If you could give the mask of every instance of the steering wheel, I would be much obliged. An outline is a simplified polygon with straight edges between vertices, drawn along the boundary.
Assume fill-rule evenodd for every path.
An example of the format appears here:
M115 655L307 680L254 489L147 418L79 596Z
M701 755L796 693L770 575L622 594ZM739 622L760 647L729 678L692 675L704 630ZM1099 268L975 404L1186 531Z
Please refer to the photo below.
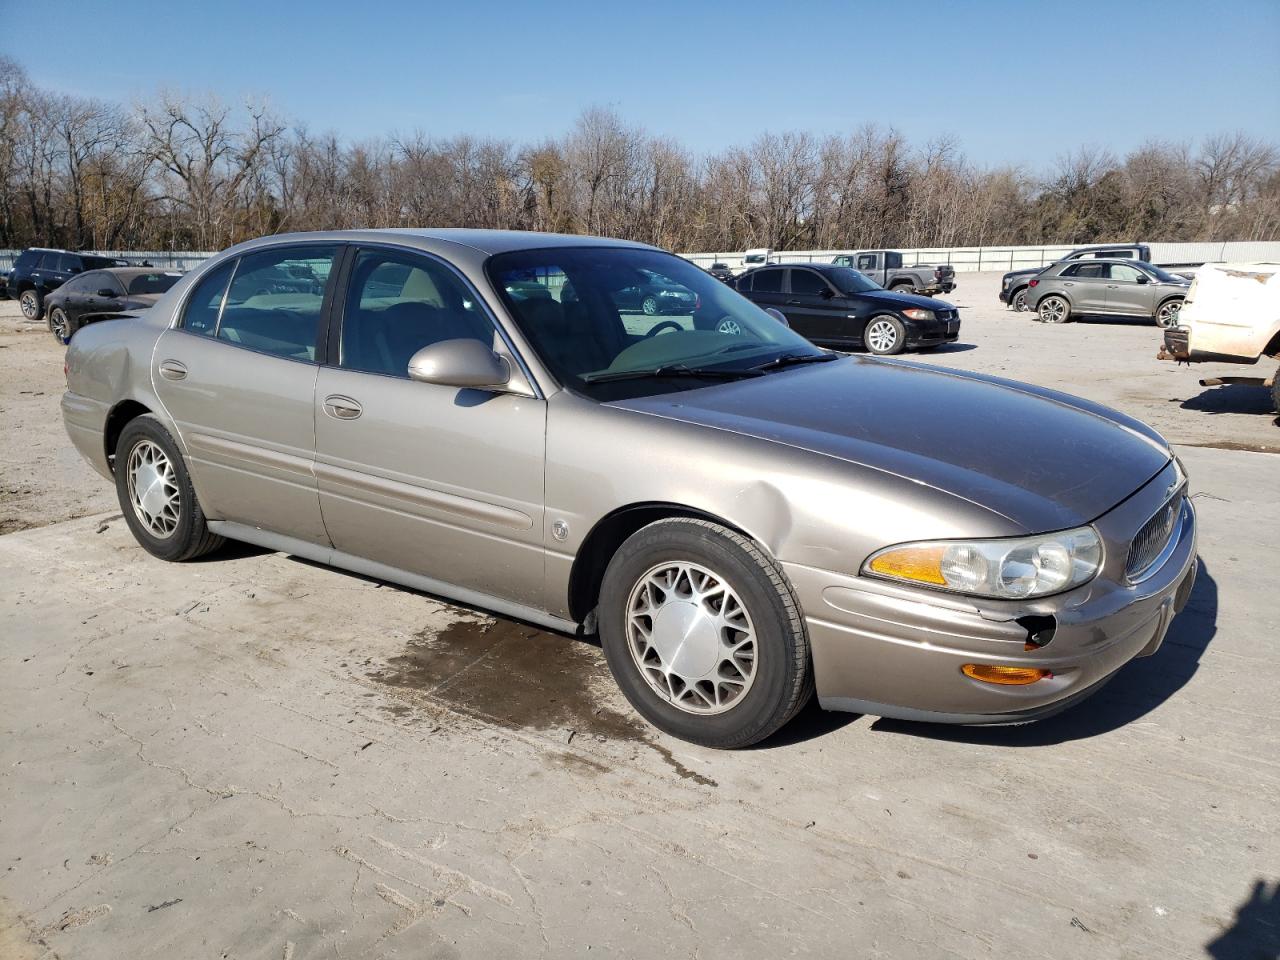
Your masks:
M646 333L645 338L650 338L655 336L667 329L671 329L679 331L684 329L681 324L673 320L666 320L657 324Z

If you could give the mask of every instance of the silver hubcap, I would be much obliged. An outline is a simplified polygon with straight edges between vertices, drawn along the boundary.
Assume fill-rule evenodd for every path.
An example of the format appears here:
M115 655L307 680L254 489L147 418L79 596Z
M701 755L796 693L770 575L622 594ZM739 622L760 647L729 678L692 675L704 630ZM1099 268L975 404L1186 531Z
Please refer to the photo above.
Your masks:
M697 714L718 714L733 708L751 688L756 672L756 648L754 628L744 604L721 576L692 562L677 561L656 565L637 580L628 600L627 637L632 659L651 689L667 702L684 711Z
M1040 306L1040 311L1041 319L1046 322L1056 323L1061 322L1065 315L1066 311L1065 305L1062 301L1055 299L1051 299Z
M20 306L25 316L29 318L34 318L37 311L37 301L35 295L29 292L25 292L20 299Z
M159 446L148 440L143 440L132 448L127 467L128 489L132 506L136 515L152 535L163 539L173 534L180 517L180 496L173 467L168 457Z
M889 350L896 344L898 337L897 330L893 323L887 320L876 320L867 328L867 342L873 351L882 352Z
M1157 316L1157 321L1160 326L1168 327L1176 324L1181 308L1181 303L1171 303L1163 305L1159 310Z
M657 313L658 307L656 300L652 298L645 298L642 302L642 311L647 315L653 315Z

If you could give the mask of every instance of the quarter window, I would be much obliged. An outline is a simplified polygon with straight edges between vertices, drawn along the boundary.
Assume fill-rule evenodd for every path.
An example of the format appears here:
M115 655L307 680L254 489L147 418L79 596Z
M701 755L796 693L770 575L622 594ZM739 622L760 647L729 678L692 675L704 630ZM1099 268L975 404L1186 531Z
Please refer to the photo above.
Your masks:
M269 249L241 257L232 278L217 327L216 338L258 351L298 360L314 361L325 286L339 249L335 246Z
M189 332L207 336L214 336L228 284L237 261L229 260L217 267L198 282L188 299L184 313L182 327Z
M766 269L755 272L752 288L754 292L771 292L780 293L782 289L782 279L784 271L780 269Z
M810 270L793 270L791 272L791 290L792 294L819 296L828 290L828 285L819 274Z
M357 255L344 308L340 343L339 364L342 368L406 378L409 361L417 351L428 345L452 339L475 339L492 346L494 335L493 325L465 284L445 266L428 259L390 252L363 250Z

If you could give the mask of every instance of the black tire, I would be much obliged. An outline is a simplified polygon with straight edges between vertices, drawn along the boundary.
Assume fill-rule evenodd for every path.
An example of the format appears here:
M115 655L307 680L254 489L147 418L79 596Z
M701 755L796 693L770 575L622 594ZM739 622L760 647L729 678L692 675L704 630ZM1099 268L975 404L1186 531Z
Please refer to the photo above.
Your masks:
M1030 309L1027 299L1027 288L1023 287L1016 291L1011 298L1010 304L1015 312L1024 312Z
M1041 299L1037 304L1036 311L1038 320L1043 323L1068 323L1071 318L1071 310L1070 303L1064 298L1057 295L1050 295Z
M43 299L36 289L28 289L19 294L19 302L21 311L26 319L30 321L38 321L43 316Z
M46 320L49 331L61 344L67 344L74 332L65 311L58 307L54 307L48 311Z
M1274 373L1272 390L1273 406L1276 413L1280 417L1280 367Z
M875 355L886 356L899 354L905 349L907 336L905 326L899 318L889 314L875 315L868 320L864 332L864 342L868 351ZM877 328L882 325L886 329L891 328L893 332L891 340L888 336L877 336Z
M641 303L641 310L645 315L654 316L660 312L660 305L657 296L649 295L644 297Z
M1168 329L1177 325L1183 301L1179 298L1174 298L1160 304L1153 318L1157 326L1162 329Z
M889 288L891 292L904 293L913 293L915 288L913 284L909 282L900 282L892 284Z
M125 425L117 443L114 469L118 498L123 516L139 544L152 555L167 561L176 562L190 560L208 553L222 545L224 538L209 531L203 512L196 498L185 463L171 435L154 416L148 414L137 417ZM179 502L177 523L166 536L158 536L148 529L134 506L129 489L129 466L131 453L146 440L160 448L172 467Z
M612 674L626 698L645 719L664 732L687 741L714 748L731 749L746 747L767 737L787 723L810 698L813 688L808 636L798 600L780 567L752 540L719 524L688 518L668 518L646 526L626 540L611 559L603 579L598 610L600 639ZM737 594L749 615L756 640L753 681L740 700L720 714L691 713L677 707L649 685L632 654L627 635L628 602L633 590L648 571L663 563L689 561L713 571Z

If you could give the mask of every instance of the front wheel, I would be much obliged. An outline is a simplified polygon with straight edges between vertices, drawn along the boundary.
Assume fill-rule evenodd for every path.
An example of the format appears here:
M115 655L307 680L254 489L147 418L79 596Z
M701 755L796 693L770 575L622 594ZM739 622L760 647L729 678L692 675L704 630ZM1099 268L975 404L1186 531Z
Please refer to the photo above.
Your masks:
M35 321L41 319L43 305L42 299L37 291L32 288L22 292L19 298L19 303L22 314L28 321Z
M1066 323L1070 317L1070 306L1064 298L1052 295L1045 298L1039 303L1037 311L1039 320L1045 323Z
M1024 287L1016 293L1012 300L1012 306L1015 312L1026 312L1029 308L1029 304L1027 303L1026 290Z
M126 522L140 545L154 556L167 561L186 561L212 551L223 543L223 538L209 531L180 452L169 433L153 415L142 415L127 423L121 433L116 449L114 470L119 503Z
M808 637L798 603L781 569L755 542L717 523L685 518L670 518L647 525L627 540L610 561L602 585L599 608L600 636L611 672L627 700L652 724L670 735L706 746L729 749L749 746L778 730L804 705L812 691Z
M1177 326L1183 301L1179 300L1173 300L1162 304L1158 308L1154 318L1156 325L1161 328L1166 329Z
M658 315L660 309L659 302L655 296L645 296L641 304L641 309L644 314L650 316Z
M898 318L887 315L875 316L868 322L864 336L864 340L869 351L877 355L892 355L900 353L905 348L906 334L905 327Z

